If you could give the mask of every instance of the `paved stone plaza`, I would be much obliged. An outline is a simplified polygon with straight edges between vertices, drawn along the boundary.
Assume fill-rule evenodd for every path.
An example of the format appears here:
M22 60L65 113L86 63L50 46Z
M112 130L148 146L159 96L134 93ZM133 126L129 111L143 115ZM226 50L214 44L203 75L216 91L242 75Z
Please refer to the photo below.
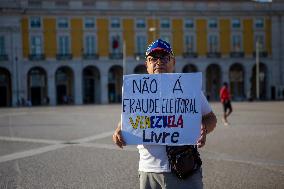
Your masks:
M120 116L120 105L96 105L94 106L70 106L54 107L12 108L0 109L0 188L27 188L31 189L48 188L91 188L102 189L106 188L125 189L138 188L138 152L134 146L127 147L122 151L112 144L111 138L113 131ZM218 117L218 125L214 133L208 135L207 145L201 149L201 155L203 159L203 172L205 188L228 189L239 188L256 189L263 188L272 189L276 188L283 189L284 185L284 102L255 102L251 103L233 103L234 111L230 118L231 126L223 126L221 122L222 106L218 103L212 103L213 108Z

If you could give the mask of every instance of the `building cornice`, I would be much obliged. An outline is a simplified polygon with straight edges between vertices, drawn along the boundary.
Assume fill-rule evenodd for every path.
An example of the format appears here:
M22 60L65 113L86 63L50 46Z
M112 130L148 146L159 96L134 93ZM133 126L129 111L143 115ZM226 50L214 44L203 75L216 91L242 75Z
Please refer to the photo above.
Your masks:
M90 0L70 0L68 1L64 0L65 5L59 5L55 3L61 0L48 0L36 1L40 3L35 5L28 3L31 1L25 0L17 0L13 2L6 0L0 2L0 15L15 14L25 14L30 15L34 14L41 15L60 15L65 14L70 15L82 15L86 14L90 15L94 14L95 15L117 15L163 15L168 14L168 16L183 15L194 15L198 16L203 15L234 15L238 14L243 15L262 15L266 14L273 15L284 15L284 2L262 3L251 2L243 0L228 1L218 0L209 0L200 2L196 0L180 0L172 1L166 0L162 1L136 0L137 1L129 0L120 1L118 0L98 0L94 1ZM86 6L83 2L90 2L92 5Z
M270 16L284 16L284 11L269 11L271 10L264 11L212 11L214 10L206 11L190 11L186 10L177 12L170 10L160 10L157 12L153 13L153 11L147 11L139 9L133 10L119 10L115 9L105 10L98 9L90 10L84 10L80 9L69 11L71 10L42 10L44 9L39 10L31 9L14 10L9 9L4 11L0 9L1 16L28 15L26 16L33 15L56 16L63 15L67 15L82 16L86 15L103 16L151 16L155 17L166 16L174 17L185 16L237 16L235 15L242 16L261 16L265 15Z

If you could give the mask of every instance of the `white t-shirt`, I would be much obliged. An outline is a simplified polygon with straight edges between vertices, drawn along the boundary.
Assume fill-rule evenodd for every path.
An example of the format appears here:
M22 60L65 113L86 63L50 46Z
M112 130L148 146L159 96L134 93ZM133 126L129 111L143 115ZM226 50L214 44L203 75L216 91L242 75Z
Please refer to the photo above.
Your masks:
M148 172L157 172L155 173L162 172L170 172L169 164L168 159L166 152L166 146L164 145L138 145L137 147L139 151L140 156L139 165L139 171ZM212 110L208 102L203 93L202 91L201 93L201 115L205 115L211 112Z

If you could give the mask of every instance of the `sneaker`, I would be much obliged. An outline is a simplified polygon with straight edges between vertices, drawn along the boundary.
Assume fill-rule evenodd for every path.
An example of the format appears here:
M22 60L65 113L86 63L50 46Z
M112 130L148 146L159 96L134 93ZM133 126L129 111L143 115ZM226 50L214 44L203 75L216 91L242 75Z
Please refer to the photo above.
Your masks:
M229 123L228 122L224 122L225 127L226 126L229 126Z

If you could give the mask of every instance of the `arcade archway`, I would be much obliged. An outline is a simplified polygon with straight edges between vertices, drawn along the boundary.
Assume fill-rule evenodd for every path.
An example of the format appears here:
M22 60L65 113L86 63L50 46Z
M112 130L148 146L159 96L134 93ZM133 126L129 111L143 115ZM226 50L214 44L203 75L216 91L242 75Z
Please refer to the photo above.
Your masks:
M234 63L230 68L229 75L230 85L230 89L232 97L235 100L242 100L245 98L244 85L244 70L242 65L238 63Z
M208 66L206 70L206 95L209 100L218 100L219 98L219 90L221 86L221 69L219 65L215 64L212 64Z
M6 69L4 68L0 68L0 107L4 107L11 106L11 95L12 97L11 88L11 76L10 72Z
M191 73L198 72L198 70L196 66L192 64L186 64L188 65L184 66L182 72L185 73Z
M47 95L47 79L46 72L43 68L39 67L34 67L29 70L27 80L28 78L28 99L32 104L34 106L38 105L42 105L46 103Z
M100 85L100 73L98 69L94 66L87 66L83 71L83 103L86 104L90 104L99 103L100 101L101 88Z
M145 65L139 65L135 67L134 72L136 74L147 74L147 70Z
M73 104L74 102L74 75L72 69L66 66L64 66L59 68L58 68L55 75L56 75L55 81L56 85L56 96L57 104Z
M267 99L267 68L265 64L261 63L260 62L259 69L259 98L262 100ZM255 99L257 98L256 91L256 66L255 64L252 70L252 78L250 79L251 83L251 97Z
M122 88L123 70L124 69L120 66L112 66L109 71L108 76L108 81L109 79L108 86L108 91L109 103L116 103L121 102L122 96L121 90Z

